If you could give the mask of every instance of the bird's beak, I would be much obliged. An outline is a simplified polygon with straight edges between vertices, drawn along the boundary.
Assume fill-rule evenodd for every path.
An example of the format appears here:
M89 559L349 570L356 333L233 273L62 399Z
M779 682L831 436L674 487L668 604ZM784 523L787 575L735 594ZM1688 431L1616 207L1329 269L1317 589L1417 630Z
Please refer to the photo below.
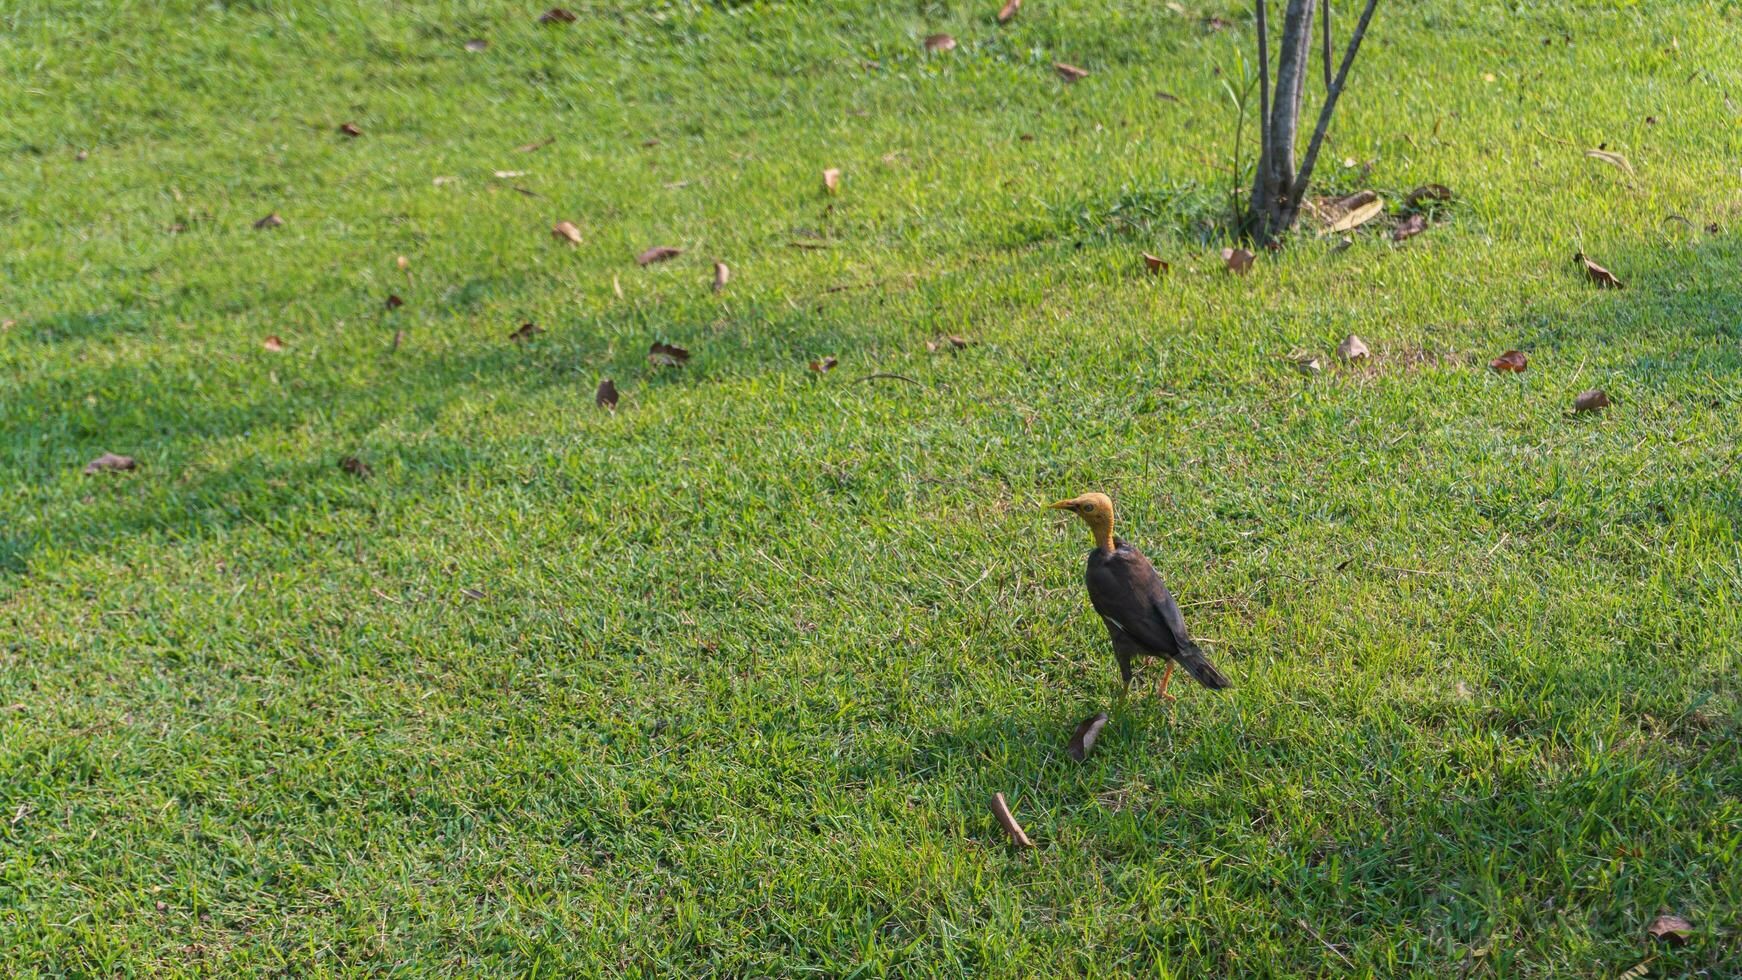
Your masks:
M1075 499L1068 499L1048 504L1046 509L1065 510L1071 509L1075 503Z

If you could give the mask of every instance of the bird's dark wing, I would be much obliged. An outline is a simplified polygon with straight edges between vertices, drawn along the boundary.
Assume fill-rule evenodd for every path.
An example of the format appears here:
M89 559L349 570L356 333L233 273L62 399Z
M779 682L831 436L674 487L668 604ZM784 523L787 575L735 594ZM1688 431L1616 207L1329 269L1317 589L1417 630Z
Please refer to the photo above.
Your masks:
M1136 547L1120 541L1112 553L1091 553L1085 579L1094 607L1109 623L1110 634L1115 625L1150 655L1173 658L1199 682L1210 688L1230 688L1232 682L1212 665L1189 636L1179 606L1147 558ZM1114 632L1116 645L1121 638Z

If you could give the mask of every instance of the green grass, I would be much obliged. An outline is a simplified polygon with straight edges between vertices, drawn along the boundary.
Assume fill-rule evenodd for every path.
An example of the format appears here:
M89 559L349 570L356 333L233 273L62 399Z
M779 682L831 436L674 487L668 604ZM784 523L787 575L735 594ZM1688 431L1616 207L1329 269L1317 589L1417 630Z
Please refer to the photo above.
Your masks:
M1251 39L1248 6L1033 0L1003 29L993 3L573 3L579 23L540 28L532 3L0 2L0 369L0 963L8 976L235 975L1613 976L1647 959L1651 976L1742 976L1742 241L1742 9L1722 2L1383 3L1324 161L1326 192L1445 182L1458 196L1429 232L1400 246L1372 228L1341 252L1308 230L1241 279L1219 270L1234 116L1221 87ZM1110 492L1236 689L1114 704L1117 671L1079 583L1087 534L1040 504L1092 488ZM1303 377L1283 356L1328 350L1353 331L1374 346L1372 362ZM1103 707L1114 717L1086 764L1062 752L1075 721ZM1039 848L1012 851L986 807L1003 791ZM1580 247L1628 284L1598 292L1569 261ZM1679 949L1645 937L1660 911L1696 924ZM645 363L654 339L695 352L680 370ZM1525 375L1497 376L1485 362L1508 347L1531 354ZM82 475L104 450L138 457L135 472ZM1574 418L1573 395L1604 387L1616 405ZM1600 143L1629 157L1634 176L1582 155ZM604 376L624 391L615 414L592 405ZM686 253L643 269L633 256L662 243ZM919 39L938 30L961 46L927 57ZM1062 59L1093 73L1067 87L1049 67ZM1140 249L1173 262L1165 280L1144 273ZM555 220L580 226L579 247L551 240ZM527 320L548 331L520 346L506 335ZM709 289L715 258L733 268L724 293Z

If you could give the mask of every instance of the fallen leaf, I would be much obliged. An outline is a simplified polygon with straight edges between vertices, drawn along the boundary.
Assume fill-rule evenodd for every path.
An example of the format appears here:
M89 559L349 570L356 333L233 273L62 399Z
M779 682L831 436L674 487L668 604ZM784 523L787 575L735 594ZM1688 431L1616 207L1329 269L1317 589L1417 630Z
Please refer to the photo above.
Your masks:
M268 351L273 352L281 352L284 348L284 343L278 335L272 334L267 337L263 342L263 348Z
M488 47L488 40L475 38L465 42L464 47L466 51L475 53L485 51Z
M1351 362L1357 360L1370 358L1370 351L1366 343L1357 335L1350 333L1339 345L1336 352L1338 357L1345 361Z
M1720 233L1720 225L1715 221L1705 225L1705 230L1707 233L1715 235Z
M460 588L460 593L464 598L472 600L482 600L487 598L487 593L481 590L469 587Z
M1008 0L997 13L996 17L998 24L1006 24L1016 15L1021 6L1022 0Z
M607 378L600 381L596 390L595 399L596 405L601 408L614 410L619 400L619 394L615 385L611 379Z
M961 336L952 334L945 338L952 348L959 350L964 349L972 345L972 341Z
M1496 76L1492 73L1485 73L1483 78L1486 83L1492 84L1497 80Z
M1163 91L1158 91L1155 96L1160 100L1178 104L1181 101L1179 97L1171 92Z
M1231 26L1231 22L1228 20L1219 16L1212 15L1205 18L1204 22L1207 28L1213 31L1219 31Z
M1016 845L1026 848L1031 848L1035 846L1014 818L1009 809L1008 804L1003 794L999 792L994 794L991 803L991 809L1005 831Z
M509 339L518 342L523 342L546 331L530 321L524 323L509 335Z
M953 50L957 44L956 40L949 34L939 33L927 36L923 42L925 49L931 52L940 52Z
M1593 412L1609 406L1611 402L1605 391L1598 389L1591 389L1580 392L1575 398L1574 407L1575 412L1580 413Z
M1082 68L1062 62L1056 62L1053 67L1066 83L1072 83L1088 76L1089 72Z
M682 254L682 249L668 246L656 246L648 249L638 255L636 260L639 265L646 266L658 262L666 261Z
M1662 940L1672 945L1682 945L1692 935L1693 925L1686 919L1680 916L1671 914L1663 914L1654 919L1647 927L1648 934L1657 939Z
M1345 234L1332 249L1333 254L1342 252L1351 247L1353 243L1353 238Z
M687 362L690 356L689 351L685 348L660 342L656 342L651 345L647 359L654 366L675 367Z
M275 212L267 215L259 219L252 224L255 229L267 229L279 227L284 224L284 220Z
M404 336L403 330L396 330L390 348L393 351L397 351L403 342Z
M525 144L516 147L516 152L528 153L536 151L550 145L555 142L555 137L551 137L543 140Z
M432 183L436 186L442 186L451 183L457 182L459 178L456 176L437 176L432 179Z
M353 123L349 122L338 126L338 131L342 134L352 138L359 137L363 134L361 129Z
M1384 210L1384 201L1375 195L1372 199L1349 210L1330 224L1326 229L1327 233L1337 233L1349 231L1366 223L1379 215Z
M1433 183L1419 186L1410 191L1406 198L1406 207L1413 209L1418 208L1421 203L1428 200L1442 202L1450 201L1453 195L1449 188L1442 184Z
M1222 258L1224 262L1226 271L1239 275L1246 275L1254 262L1255 254L1243 248L1229 247L1222 249Z
M832 370L836 367L838 362L836 358L832 356L826 356L818 360L809 363L809 368L812 372L821 373L826 373Z
M823 171L823 182L825 190L828 194L833 195L838 193L841 174L841 170L834 168L830 168Z
M1528 366L1528 356L1522 352L1517 350L1509 350L1490 362L1491 368L1497 372L1508 373L1517 373L1524 372Z
M730 271L726 263L717 260L714 264L713 292L718 293L723 291L729 281Z
M564 8L554 6L539 16L538 22L542 24L565 23L572 23L578 19L576 14Z
M88 475L92 475L106 471L124 471L136 468L136 460L127 456L106 452L90 462L84 467L83 472Z
M573 244L581 244L582 238L580 230L571 222L564 220L553 225L551 232L552 236L558 240L565 240Z
M16 324L16 320L8 318L9 319L0 320L0 330L11 330Z
M936 342L928 340L925 342L925 346L928 352L934 352L938 350L939 346Z
M386 309L391 310L398 308L404 305L404 300L396 294L390 294L385 301L385 305Z
M81 149L75 152L75 161L82 162L88 159L88 150Z
M525 171L505 170L494 170L492 175L496 178L506 180L526 176L529 172Z
M372 468L365 462L355 456L347 456L340 459L339 466L343 471L359 478L368 479L373 475Z
M396 264L400 270L407 270L409 267L409 260L407 256L403 255L399 255L396 259Z
M1588 278L1600 288L1607 288L1620 289L1624 288L1623 283L1608 270L1592 261L1580 251L1574 255L1576 260L1581 263Z
M644 148L652 148L661 145L661 141L657 138L647 138L642 141L641 146Z
M1102 712L1089 717L1078 724L1066 751L1071 758L1079 762L1084 761L1092 750L1099 733L1108 721L1108 715Z
M1150 270L1164 275L1170 271L1170 264L1159 257L1143 251L1142 256L1145 263Z
M1427 222L1425 216L1419 213L1408 215L1392 232L1393 241L1400 242L1408 239L1425 231L1427 227Z
M1295 368L1301 373L1310 375L1320 373L1322 369L1322 361L1318 356L1310 354L1304 354L1297 357L1293 360Z
M1634 175L1634 171L1626 157L1618 153L1601 149L1587 149L1585 155L1590 158L1604 162L1621 170L1630 175Z

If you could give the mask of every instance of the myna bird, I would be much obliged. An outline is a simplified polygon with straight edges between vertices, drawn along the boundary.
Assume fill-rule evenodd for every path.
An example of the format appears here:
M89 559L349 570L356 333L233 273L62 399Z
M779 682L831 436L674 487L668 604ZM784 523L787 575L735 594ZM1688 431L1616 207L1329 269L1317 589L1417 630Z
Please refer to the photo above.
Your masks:
M1231 681L1209 662L1204 653L1189 637L1178 605L1150 562L1133 544L1113 536L1113 506L1110 497L1100 493L1090 493L1051 504L1049 508L1073 511L1090 527L1096 545L1087 558L1085 582L1092 603L1108 630L1124 684L1130 686L1133 657L1161 657L1169 661L1158 692L1165 698L1173 700L1167 689L1175 663L1181 665L1199 683L1214 690L1231 687Z

